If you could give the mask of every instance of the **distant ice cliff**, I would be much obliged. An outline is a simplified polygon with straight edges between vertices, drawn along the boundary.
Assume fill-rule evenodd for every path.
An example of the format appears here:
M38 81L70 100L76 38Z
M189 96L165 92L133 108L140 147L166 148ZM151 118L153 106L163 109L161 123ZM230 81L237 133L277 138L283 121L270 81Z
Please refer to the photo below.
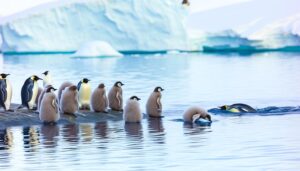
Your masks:
M180 0L117 0L81 0L69 1L63 0L58 4L50 5L17 15L10 18L1 25L1 31L3 38L2 51L7 52L30 52L65 51L76 51L82 43L97 40L106 41L119 51L133 50L144 51L169 50L178 49L183 50L187 49L188 39L184 21L187 14L187 8L183 7Z

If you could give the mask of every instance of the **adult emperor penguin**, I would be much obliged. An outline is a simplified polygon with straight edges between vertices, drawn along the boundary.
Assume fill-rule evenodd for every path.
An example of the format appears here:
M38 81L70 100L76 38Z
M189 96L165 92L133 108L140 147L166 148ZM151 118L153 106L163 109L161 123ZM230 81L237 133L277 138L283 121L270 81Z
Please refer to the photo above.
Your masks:
M10 110L10 107L12 95L12 88L10 83L8 79L7 78L8 75L10 75L10 74L6 74L2 73L0 75L0 107L3 107L5 111Z
M103 112L107 113L108 103L108 99L106 95L105 85L102 83L93 91L91 99L91 106L93 111L96 112Z
M162 95L161 92L165 90L164 89L160 87L156 87L149 97L147 102L146 105L146 112L149 116L154 117L161 117L162 109L161 99Z
M89 83L90 80L86 78L83 79L79 82L77 86L78 94L79 105L79 109L83 110L85 109L89 110L90 108L91 89L91 85Z
M196 120L201 118L203 119L207 119L205 120L211 121L211 116L203 109L199 107L195 106L194 107L190 107L184 112L183 117L184 122L191 122L191 123L196 121Z
M60 101L62 93L62 92L65 88L73 85L71 82L67 81L65 82L63 82L59 88L58 93L58 100Z
M49 87L46 91L42 100L41 103L39 115L40 120L44 123L56 123L59 119L60 117L59 110L57 102L57 100L56 96L54 92L56 89L52 87Z
M40 109L40 105L45 93L46 93L47 89L53 86L51 85L46 85L44 89L43 89L38 97L37 108L38 112Z
M38 85L37 81L42 79L35 75L34 75L26 79L26 80L23 85L21 91L21 95L22 105L18 108L22 107L26 107L31 110L34 108L34 107L38 92Z
M60 105L60 109L61 113L68 114L73 114L73 115L77 112L79 108L78 99L78 94L77 87L76 85L72 85L70 86L65 88L62 93L61 99L59 103Z
M123 111L123 103L122 86L124 85L121 81L117 81L114 85L110 90L108 94L109 106L112 110L119 111Z
M140 107L140 105L138 101L141 99L136 96L131 96L126 103L123 115L123 120L124 118L125 122L141 122L142 118L142 113Z
M44 75L43 80L43 85L44 87L48 85L51 85L52 83L52 77L50 73L48 72L50 71L46 71L42 73Z
M246 104L238 103L230 105L225 105L218 107L222 110L223 110L234 113L256 113L257 111L257 110L250 106Z

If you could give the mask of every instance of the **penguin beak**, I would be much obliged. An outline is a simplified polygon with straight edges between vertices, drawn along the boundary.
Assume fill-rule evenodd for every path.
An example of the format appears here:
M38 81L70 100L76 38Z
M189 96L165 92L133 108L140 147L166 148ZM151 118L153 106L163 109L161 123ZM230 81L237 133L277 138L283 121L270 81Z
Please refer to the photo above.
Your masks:
M164 91L164 89L161 89L161 91Z
M58 89L54 88L53 87L53 91L56 91Z
M126 84L121 83L121 87L122 86Z
M140 99L141 101L141 99L137 97L138 102Z

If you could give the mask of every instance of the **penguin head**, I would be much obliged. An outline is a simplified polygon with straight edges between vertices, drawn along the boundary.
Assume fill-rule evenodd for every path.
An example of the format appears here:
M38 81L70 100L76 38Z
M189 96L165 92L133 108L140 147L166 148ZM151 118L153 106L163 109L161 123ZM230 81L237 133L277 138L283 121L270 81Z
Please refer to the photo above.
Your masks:
M46 93L52 92L58 90L51 86L47 88Z
M154 90L154 92L159 92L164 91L164 89L160 87L156 87Z
M225 105L218 107L222 110L226 110L230 107L228 105Z
M142 100L136 96L132 96L131 98L130 96L130 100L135 100L137 101Z
M206 119L211 122L212 120L211 121L211 117L208 113L203 119Z
M105 86L102 82L101 84L99 84L98 88L102 89L106 87Z
M69 88L69 90L74 91L78 90L77 89L77 86L73 85L72 84Z
M35 75L34 75L30 77L32 78L31 79L34 81L42 80L42 79Z
M81 81L84 83L88 83L90 80L86 78L85 78Z
M9 75L11 74L9 74L1 73L0 75L0 79L4 79Z
M113 85L117 87L122 87L124 85L121 81L118 81Z
M46 76L47 74L48 76L49 71L44 71L46 72L41 73Z

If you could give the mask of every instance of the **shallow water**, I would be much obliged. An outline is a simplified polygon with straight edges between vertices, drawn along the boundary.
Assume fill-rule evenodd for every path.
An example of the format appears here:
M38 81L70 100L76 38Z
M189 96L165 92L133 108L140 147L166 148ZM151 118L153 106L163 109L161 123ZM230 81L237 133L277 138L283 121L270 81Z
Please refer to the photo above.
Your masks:
M299 72L300 60L300 54L266 53L247 56L231 55L224 55L182 54L129 55L121 58L71 58L67 55L5 56L1 58L1 72L10 73L9 77L14 89L13 102L20 103L20 90L24 80L32 74L40 75L46 70L50 71L54 79L54 84L57 88L62 81L67 80L77 83L82 77L90 77L93 88L101 82L105 82L108 90L116 80L121 80L126 84L123 88L125 100L132 95L136 95L142 98L141 105L144 112L144 104L150 92L158 85L162 86L165 90L163 94L164 119L144 119L141 124L125 124L121 121L113 121L72 125L41 126L37 125L29 128L13 127L0 131L0 170L61 170L66 168L74 170L141 170L182 170L187 168L194 170L300 170L300 138L298 134L300 118L300 112L284 113L266 116L255 115L235 116L213 115L214 121L210 127L201 127L194 125L185 125L181 122L176 121L187 107L193 105L199 105L207 109L221 105L239 102L246 103L259 108L270 106L300 106L300 76Z

